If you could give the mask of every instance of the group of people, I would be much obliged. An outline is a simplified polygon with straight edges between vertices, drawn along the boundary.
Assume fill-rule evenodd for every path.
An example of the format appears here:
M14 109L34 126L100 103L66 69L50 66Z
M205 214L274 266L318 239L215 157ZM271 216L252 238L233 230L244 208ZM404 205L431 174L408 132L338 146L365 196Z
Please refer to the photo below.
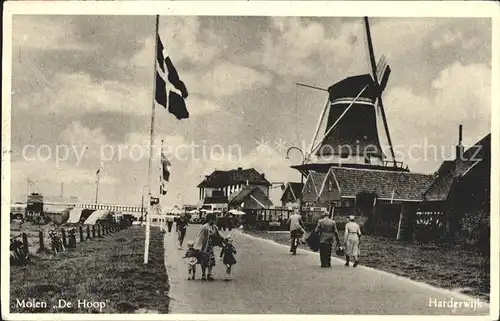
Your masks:
M196 266L201 265L201 281L214 281L212 272L213 268L216 264L216 259L214 247L221 247L220 258L226 269L226 274L225 281L229 281L233 264L234 265L237 263L234 255L237 253L230 235L225 236L220 233L218 228L215 224L217 219L215 215L210 213L206 215L205 224L203 224L194 241L190 240L187 243L188 248L184 256L188 262L188 280L196 280ZM176 229L180 250L183 244L189 222L189 218L185 215L181 215L176 222Z
M293 252L294 240L299 239L303 244L307 244L313 249L318 248L322 268L331 267L331 255L334 243L336 247L336 254L345 255L346 262L344 266L349 266L352 258L354 268L358 265L358 261L361 232L360 227L355 221L355 217L351 215L345 227L343 243L341 243L336 223L325 210L314 229L307 239L304 225L300 213L297 211L289 217L288 221L292 243L290 251ZM226 281L230 280L232 266L237 263L234 255L237 253L230 235L226 236L221 234L217 225L217 217L211 213L206 215L205 221L193 242L191 239L187 244L188 248L184 256L188 262L188 280L196 280L196 266L201 265L201 281L213 281L213 268L216 264L215 247L221 247L220 258L226 269ZM190 218L186 215L181 215L176 222L176 230L180 250L183 244Z
M302 242L308 244L312 248L318 248L320 257L321 267L331 267L331 254L335 238L336 250L337 254L344 254L346 259L345 266L350 266L350 259L353 258L353 267L358 266L358 261L361 233L360 226L356 223L353 215L349 216L349 222L345 224L344 238L344 242L340 243L339 233L335 222L326 210L318 221L316 227L305 241L305 227L300 214L297 210L288 220L290 234L292 241L290 252L293 252L293 243L295 238L300 238Z

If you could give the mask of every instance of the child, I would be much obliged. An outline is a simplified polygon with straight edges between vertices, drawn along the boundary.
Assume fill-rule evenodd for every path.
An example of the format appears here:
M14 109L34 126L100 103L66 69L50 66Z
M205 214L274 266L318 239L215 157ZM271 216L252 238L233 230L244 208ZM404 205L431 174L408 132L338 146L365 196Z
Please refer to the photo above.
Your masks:
M195 280L196 269L196 265L198 262L197 256L197 252L194 248L194 243L191 239L187 244L188 248L185 254L184 258L188 258L188 280Z
M230 276L231 270L232 265L236 264L236 260L234 256L237 253L232 243L232 239L230 235L224 239L224 240L220 256L222 259L223 264L226 266L226 276L225 281L229 281L230 280Z

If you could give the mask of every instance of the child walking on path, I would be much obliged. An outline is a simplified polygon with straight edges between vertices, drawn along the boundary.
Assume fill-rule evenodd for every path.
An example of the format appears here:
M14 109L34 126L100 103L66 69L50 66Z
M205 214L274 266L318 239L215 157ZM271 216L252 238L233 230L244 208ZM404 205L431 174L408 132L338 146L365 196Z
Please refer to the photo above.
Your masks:
M192 241L187 242L188 248L185 254L184 258L188 258L188 280L195 280L196 269L196 265L198 262L197 256L197 252L194 248L194 242Z
M231 268L235 263L236 265L236 260L234 256L237 253L233 244L232 245L232 240L231 236L227 236L224 240L220 256L224 265L226 266L226 276L225 281L229 281L230 280Z

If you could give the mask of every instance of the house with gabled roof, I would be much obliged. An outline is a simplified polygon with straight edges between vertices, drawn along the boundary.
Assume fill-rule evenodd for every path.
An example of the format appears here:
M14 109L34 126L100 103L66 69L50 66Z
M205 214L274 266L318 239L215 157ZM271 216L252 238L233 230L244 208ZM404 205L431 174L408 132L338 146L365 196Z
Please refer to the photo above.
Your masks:
M407 203L405 202L420 203L423 199L423 194L435 178L431 175L401 171L396 171L343 167L331 166L327 173L310 172L303 189L304 201L315 206L333 206L342 210L344 214L354 213L356 209L356 201L359 195L366 193L375 195L378 203Z
M477 180L476 185L480 182L480 186L476 186L472 189L469 184L467 192L475 198L479 195L480 199L489 198L490 179L491 167L491 134L489 134L464 152L459 152L455 160L450 160L444 161L436 173L434 180L424 194L425 201L444 201L453 196L453 192L462 184L467 181L473 184L472 180Z
M260 173L253 168L244 169L240 166L239 168L225 171L217 170L206 176L204 180L198 185L199 193L200 207L215 209L228 209L229 201L235 197L239 193L247 186L259 188L268 198L271 184L265 177L264 173Z
M302 197L302 190L304 185L303 183L295 182L289 182L286 186L280 199L281 202L283 207L295 207L299 205L301 197Z
M302 192L302 200L304 206L314 206L318 204L319 198L319 194L325 178L327 174L318 172L311 171L305 180Z
M248 185L238 192L230 196L229 203L229 209L260 209L269 208L274 205L267 194L260 188L256 186Z
M467 214L485 213L489 216L490 210L491 158L491 134L488 134L478 142L464 152L461 143L457 146L456 159L444 161L434 176L434 180L426 190L423 195L424 201L422 205L423 210L429 210L443 212L446 214L449 226L453 230L458 229L463 216Z

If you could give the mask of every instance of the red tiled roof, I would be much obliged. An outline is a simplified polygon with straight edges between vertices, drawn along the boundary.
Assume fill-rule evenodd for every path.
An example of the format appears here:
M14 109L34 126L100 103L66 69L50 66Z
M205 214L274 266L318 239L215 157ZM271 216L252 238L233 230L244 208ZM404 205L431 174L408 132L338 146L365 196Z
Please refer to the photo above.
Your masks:
M217 170L213 172L203 181L197 187L208 187L215 188L229 186L227 185L246 184L246 183L253 184L271 186L270 182L261 174L253 168L247 169L237 169L226 171L221 171Z
M393 200L400 200L417 201L422 200L423 193L435 178L431 175L407 172L360 169L340 167L332 167L331 170L339 184L341 195L343 197L354 197L361 192L371 192L376 193L379 199L391 199L393 190L394 190Z

